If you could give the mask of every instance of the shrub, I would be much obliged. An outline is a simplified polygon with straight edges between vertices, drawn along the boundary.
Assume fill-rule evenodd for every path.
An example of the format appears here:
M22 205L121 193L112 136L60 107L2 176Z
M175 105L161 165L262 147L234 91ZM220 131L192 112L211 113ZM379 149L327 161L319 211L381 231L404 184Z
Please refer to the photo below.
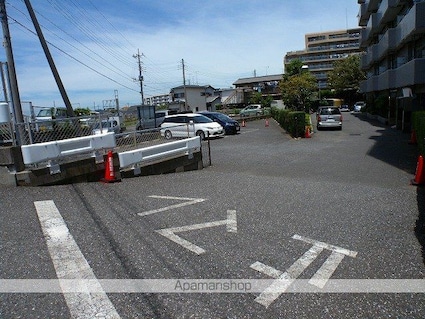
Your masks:
M304 112L300 111L292 111L287 109L283 109L271 108L271 115L279 124L285 130L294 137L303 137L305 133L305 127L310 125L309 120L308 114Z

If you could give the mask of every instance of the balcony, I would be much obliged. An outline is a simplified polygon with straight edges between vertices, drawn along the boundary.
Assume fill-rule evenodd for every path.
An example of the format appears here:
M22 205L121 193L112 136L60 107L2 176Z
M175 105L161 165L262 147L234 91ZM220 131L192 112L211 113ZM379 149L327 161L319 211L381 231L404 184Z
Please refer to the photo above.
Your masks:
M419 84L424 85L425 83L425 77L422 75L425 74L425 58L420 59L416 59L408 62L396 69L387 70L379 75L373 76L366 80L360 83L360 88L361 92L365 93L369 92L400 88Z
M396 50L398 44L397 39L398 39L397 34L397 29L395 28L391 28L393 29L388 29L387 31L383 36L377 45L376 57L375 55L374 58L377 62L378 61L391 52L395 51L395 48Z
M367 6L367 10L370 12L376 12L378 10L380 2L380 0L367 0L363 3Z
M425 84L425 77L423 76L425 73L425 58L420 59L415 59L406 63L400 67L396 69L397 73L397 79L396 83L397 87L411 86L418 84Z
M415 35L424 34L425 32L425 20L423 16L425 12L425 2L421 2L415 4L407 14L401 21L397 27L399 34L398 44L404 43L410 41Z
M403 4L404 4L405 0L382 0L381 4L377 12L379 17L377 23L381 25L384 25L391 21L395 19L402 8Z
M358 14L359 20L358 25L362 27L368 26L367 25L370 15L370 13L367 9L367 3L362 3L360 6L359 12Z
M373 13L370 17L368 22L366 28L362 29L361 32L361 36L360 47L363 48L367 47L371 42L374 36L375 36L379 33L380 29L380 27L378 23L377 24L378 18L378 17L377 13Z
M366 54L361 57L361 67L364 69L369 69L376 60L377 62L379 49L378 43L369 47Z

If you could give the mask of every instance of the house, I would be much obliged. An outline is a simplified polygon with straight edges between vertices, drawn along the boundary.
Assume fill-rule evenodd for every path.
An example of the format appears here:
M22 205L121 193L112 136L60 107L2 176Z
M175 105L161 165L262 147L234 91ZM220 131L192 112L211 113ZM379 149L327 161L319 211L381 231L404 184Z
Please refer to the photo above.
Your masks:
M281 100L281 94L279 88L279 84L283 77L283 74L278 74L276 75L258 76L247 78L241 78L234 82L236 96L239 97L237 103L242 104L249 104L249 100L252 95L257 92L261 93L263 97L264 96L272 96L274 100Z
M209 85L204 86L194 85L183 85L171 89L170 92L171 97L171 101L169 105L169 110L184 111L191 111L195 112L207 110L215 110L215 105L222 102L219 99L219 91Z

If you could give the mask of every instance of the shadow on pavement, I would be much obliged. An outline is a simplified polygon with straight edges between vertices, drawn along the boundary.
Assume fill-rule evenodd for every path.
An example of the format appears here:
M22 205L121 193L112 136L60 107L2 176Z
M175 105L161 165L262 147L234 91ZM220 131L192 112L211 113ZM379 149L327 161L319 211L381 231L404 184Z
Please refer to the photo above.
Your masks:
M360 113L356 114L353 114L361 120L367 122L376 127L376 134L370 138L375 141L374 146L369 150L368 155L380 160L413 175L415 174L418 152L417 146L408 144L409 138L408 134L384 124L374 119L369 119L365 114Z
M363 114L355 114L358 118L371 124L377 127L377 134L371 137L375 142L374 146L370 149L368 155L372 156L404 171L412 175L412 179L415 177L417 160L419 153L417 145L412 145L408 144L409 138L408 134L402 132L385 125L376 120L369 119ZM422 258L425 265L425 187L418 186L417 191L417 202L419 215L416 221L415 229L414 229L416 237L422 248Z

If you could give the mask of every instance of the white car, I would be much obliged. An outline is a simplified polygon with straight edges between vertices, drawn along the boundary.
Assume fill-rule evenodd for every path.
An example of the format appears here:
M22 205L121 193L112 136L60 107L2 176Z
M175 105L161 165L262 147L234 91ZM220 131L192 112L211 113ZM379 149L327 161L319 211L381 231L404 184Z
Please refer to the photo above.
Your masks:
M365 102L361 101L355 103L353 108L354 112L361 112L364 107L366 106Z
M225 132L222 126L218 123L213 121L207 117L203 115L194 113L187 113L185 114L178 114L174 115L166 116L162 124L160 125L161 129L161 135L168 139L175 137L189 137L200 136L202 140L209 136L210 138L215 137L220 137L224 136Z

